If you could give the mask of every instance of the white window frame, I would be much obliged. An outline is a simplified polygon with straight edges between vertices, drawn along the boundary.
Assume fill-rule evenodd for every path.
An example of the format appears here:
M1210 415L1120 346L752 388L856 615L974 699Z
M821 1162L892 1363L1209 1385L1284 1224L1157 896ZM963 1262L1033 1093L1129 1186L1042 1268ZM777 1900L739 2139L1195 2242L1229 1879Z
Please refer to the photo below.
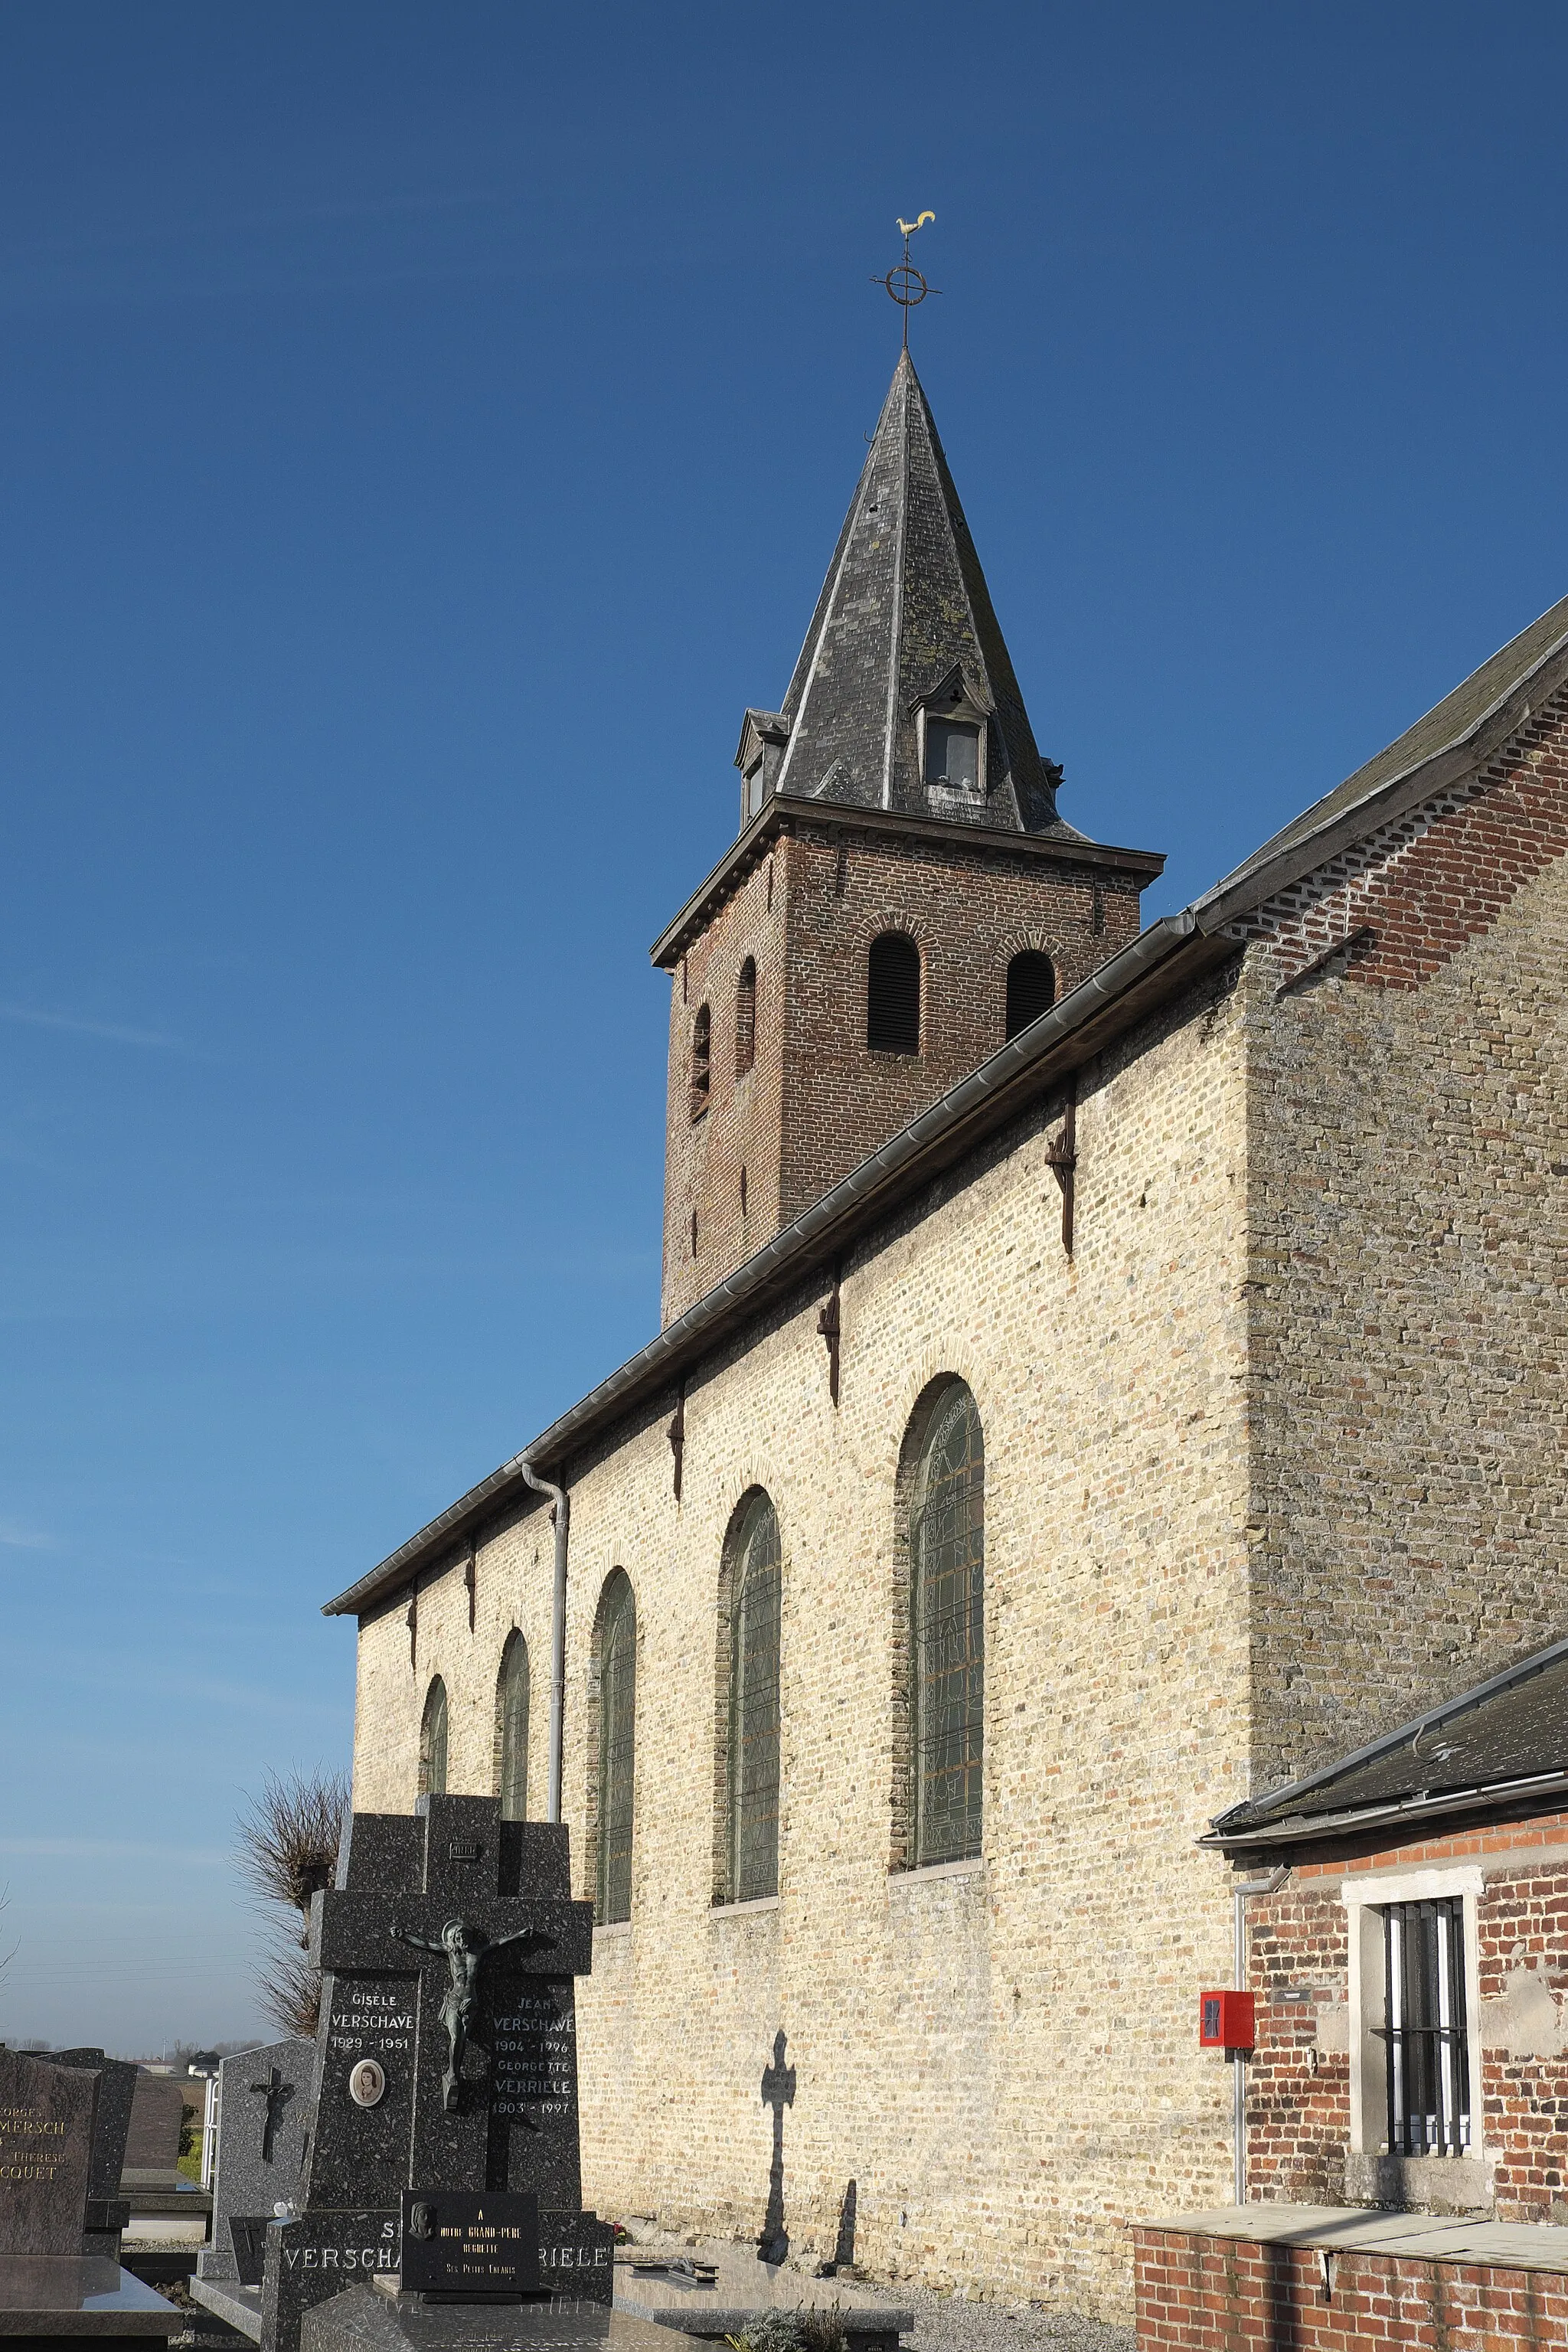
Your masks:
M1386 2023L1385 1906L1462 1898L1472 2143L1466 2158L1491 2160L1482 2143L1481 2051L1478 1924L1483 1874L1479 1864L1359 1877L1342 1882L1340 1895L1348 1916L1351 2108L1350 2149L1355 2155L1387 2156L1387 2046L1376 2031Z

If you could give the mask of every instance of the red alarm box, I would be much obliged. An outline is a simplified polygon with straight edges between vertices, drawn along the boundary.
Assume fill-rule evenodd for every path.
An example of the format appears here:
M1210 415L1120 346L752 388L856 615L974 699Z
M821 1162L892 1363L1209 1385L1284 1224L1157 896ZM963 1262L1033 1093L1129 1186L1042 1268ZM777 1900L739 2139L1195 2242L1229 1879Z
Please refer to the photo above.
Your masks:
M1222 1990L1200 1993L1200 2045L1205 2048L1221 2048L1227 2051L1250 2050L1255 2046L1255 1997L1250 1991Z

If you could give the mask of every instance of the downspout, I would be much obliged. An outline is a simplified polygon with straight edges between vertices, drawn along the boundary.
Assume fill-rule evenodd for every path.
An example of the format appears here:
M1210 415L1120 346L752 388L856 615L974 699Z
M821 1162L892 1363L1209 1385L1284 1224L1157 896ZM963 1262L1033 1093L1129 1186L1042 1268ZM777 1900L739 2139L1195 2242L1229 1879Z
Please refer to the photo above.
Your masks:
M1245 1907L1247 1897L1276 1892L1289 1874L1289 1865L1280 1865L1265 1877L1239 1883L1234 1888L1234 1975L1237 1990L1247 1990L1247 1935ZM1240 2208L1247 2202L1246 2107L1247 2064L1247 2054L1238 2051L1233 2056L1234 2203Z
M554 1573L552 1639L552 1672L549 1732L546 1821L557 1824L562 1819L569 1505L565 1490L540 1476L525 1458L517 1466L525 1483L533 1490L551 1498L553 1505L554 1536Z

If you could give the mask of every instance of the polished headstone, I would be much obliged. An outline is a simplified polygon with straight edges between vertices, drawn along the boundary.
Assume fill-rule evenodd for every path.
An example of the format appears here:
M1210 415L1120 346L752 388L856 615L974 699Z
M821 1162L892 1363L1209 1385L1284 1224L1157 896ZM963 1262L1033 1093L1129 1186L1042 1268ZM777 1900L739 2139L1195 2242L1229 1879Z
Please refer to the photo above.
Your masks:
M592 1906L571 1901L566 1830L561 1825L501 1822L497 1800L440 1796L422 1800L422 1817L355 1816L337 1887L314 1900L311 1948L323 1973L322 2057L304 2200L310 2208L395 2201L404 2187L426 2184L533 2191L544 2207L580 2206L574 1978L592 1967ZM448 2087L452 2044L444 2012L454 1992L454 1957L441 1938L458 1921L473 1939L474 2002L456 2082ZM383 2086L366 2104L365 2062L379 2071Z
M93 2138L99 2077L96 2072L51 2063L0 2046L0 2253L82 2257L93 2162Z
M121 2237L129 2218L129 2207L120 2192L138 2072L133 2063L107 2057L101 2047L82 2047L49 2053L49 2063L96 2074L98 2078L83 2252L118 2261Z
M355 1815L346 1826L335 1884L312 1904L311 1951L322 1971L322 2000L298 2219L268 2230L260 2305L263 2352L297 2352L302 2315L363 2270L367 2250L383 2273L399 2269L404 2194L509 2192L538 2200L541 2283L607 2308L613 2297L613 2231L581 2207L574 1978L592 1966L592 1906L571 1900L567 1832L562 1825L502 1822L499 1800L441 1795L421 1799L415 1816Z
M265 2225L275 2219L278 2206L293 2206L300 2200L316 2047L312 2041L294 2038L254 2048L223 2062L221 2068L212 2240L197 2258L199 2277L238 2281L247 2274L237 2255L235 2224L250 2224L259 2255Z

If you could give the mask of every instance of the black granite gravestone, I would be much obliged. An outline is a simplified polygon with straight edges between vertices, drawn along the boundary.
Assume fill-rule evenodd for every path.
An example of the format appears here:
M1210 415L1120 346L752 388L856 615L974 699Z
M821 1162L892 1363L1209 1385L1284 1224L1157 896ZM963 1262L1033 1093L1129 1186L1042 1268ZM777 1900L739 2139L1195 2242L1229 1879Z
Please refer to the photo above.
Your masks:
M292 2039L251 2049L221 2064L212 2239L197 2258L197 2276L203 2280L259 2284L266 2225L300 2200L315 2047L310 2040Z
M500 1801L441 1795L421 1800L416 1816L356 1815L349 1824L334 1888L314 1899L310 1944L324 1980L299 2218L268 2230L259 2326L263 2352L297 2352L302 2315L363 2276L401 2272L405 2191L423 2206L484 2192L537 2200L537 2238L530 2252L544 2292L607 2305L613 2301L612 2231L581 2208L574 1979L592 1967L592 1906L572 1901L565 1827L501 1821Z

